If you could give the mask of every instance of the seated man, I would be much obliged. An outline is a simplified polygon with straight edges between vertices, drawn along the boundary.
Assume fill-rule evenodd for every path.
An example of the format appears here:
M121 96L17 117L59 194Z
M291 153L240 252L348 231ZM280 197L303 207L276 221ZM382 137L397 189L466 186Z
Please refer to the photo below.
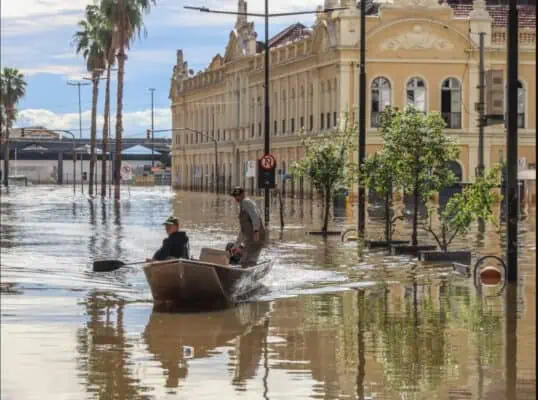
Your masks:
M168 236L163 242L162 246L154 255L152 259L146 261L159 261L174 258L182 258L189 259L189 239L185 231L179 231L179 222L177 218L171 215L164 223L165 228Z
M226 251L228 252L230 265L238 265L240 262L242 256L242 252L243 246L239 246L239 248L236 247L235 243L231 242L229 242L226 246Z

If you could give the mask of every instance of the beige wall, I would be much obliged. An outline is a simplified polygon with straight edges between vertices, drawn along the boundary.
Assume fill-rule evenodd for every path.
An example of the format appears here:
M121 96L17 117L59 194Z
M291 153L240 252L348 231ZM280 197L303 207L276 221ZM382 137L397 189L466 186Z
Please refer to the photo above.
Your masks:
M460 160L465 180L472 180L478 161L478 142L477 115L474 104L478 101L478 30L486 30L485 69L505 69L506 53L502 29L480 19L454 18L450 7L434 5L430 7L400 6L398 0L392 5L383 6L379 16L367 16L367 153L371 154L383 144L376 128L371 126L371 83L377 77L386 77L391 83L391 104L403 108L406 104L406 84L411 77L420 77L426 84L426 111L441 111L441 84L447 78L456 78L461 86L461 128L445 130L447 134L455 136L460 148ZM272 152L276 155L279 167L284 161L287 166L304 155L299 136L301 116L308 134L321 131L321 112L327 130L327 112L333 129L335 112L338 119L348 111L351 119L357 118L359 58L359 15L351 10L320 17L310 37L271 49L270 122ZM247 49L240 55L238 37L232 32L224 56L215 57L206 71L189 78L181 55L175 68L171 91L173 122L174 128L194 128L210 135L220 130L219 147L219 163L226 167L226 183L237 184L243 182L243 161L257 159L263 148L263 54L253 54ZM525 127L519 130L520 157L527 157L528 163L535 163L536 131L536 66L535 33L525 31L526 36L520 46L519 75L525 89ZM173 182L180 182L177 186L187 187L193 183L191 172L198 166L212 166L214 162L214 146L211 141L195 142L191 133L178 132L174 141L173 155L174 173ZM487 167L497 160L499 148L503 147L506 140L503 125L486 127L485 144L485 162ZM313 131L309 131L311 114L313 118ZM286 123L286 133L282 132L282 119ZM292 118L295 125L295 132L291 132ZM275 136L274 127L275 119L278 128ZM245 36L244 43L252 40Z

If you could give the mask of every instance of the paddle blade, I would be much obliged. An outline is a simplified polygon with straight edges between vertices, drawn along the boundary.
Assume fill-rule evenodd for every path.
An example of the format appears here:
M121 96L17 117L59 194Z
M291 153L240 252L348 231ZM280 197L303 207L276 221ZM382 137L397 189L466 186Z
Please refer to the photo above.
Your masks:
M95 272L110 272L116 270L125 265L126 264L118 260L100 260L98 261L94 261L93 266L94 273Z

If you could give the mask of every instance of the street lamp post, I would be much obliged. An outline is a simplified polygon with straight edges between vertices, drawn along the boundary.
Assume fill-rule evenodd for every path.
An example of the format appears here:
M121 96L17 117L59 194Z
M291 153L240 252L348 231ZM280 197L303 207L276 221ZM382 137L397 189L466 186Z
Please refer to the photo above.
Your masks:
M265 40L264 47L265 51L264 60L265 68L264 93L265 105L264 110L265 114L264 135L264 154L270 154L270 107L269 86L270 82L269 65L270 50L269 35L269 18L290 16L312 14L320 14L334 11L348 9L344 7L332 8L322 10L284 13L279 13L269 14L268 0L265 0L265 13L254 13L227 11L212 10L205 7L198 7L184 6L185 9L195 10L207 13L260 17L264 18L265 26ZM265 186L264 190L265 220L266 227L268 224L270 215L270 198L269 187Z
M80 90L81 86L87 86L91 84L89 83L78 81L68 81L67 84L71 86L77 86L78 88L78 98L79 120L79 136L81 140L82 138L82 132L81 111L81 92ZM84 192L83 181L83 155L81 152L80 158L80 162L81 182L81 190L83 194Z
M507 213L507 249L506 256L508 269L507 278L508 282L517 282L518 276L517 250L518 208L519 201L517 175L518 175L518 128L517 124L518 88L518 21L517 0L510 0L508 15L507 64L508 89L507 104L507 184L505 198Z
M150 88L148 89L151 93L151 137L152 163L152 167L154 167L154 93L156 89L154 88Z
M210 140L214 143L215 161L215 167L216 185L215 189L217 194L220 193L219 174L218 151L218 141L213 137L205 134L197 130L189 128L174 128L172 129L168 129L154 130L154 132L170 132L185 131L189 131L206 138Z

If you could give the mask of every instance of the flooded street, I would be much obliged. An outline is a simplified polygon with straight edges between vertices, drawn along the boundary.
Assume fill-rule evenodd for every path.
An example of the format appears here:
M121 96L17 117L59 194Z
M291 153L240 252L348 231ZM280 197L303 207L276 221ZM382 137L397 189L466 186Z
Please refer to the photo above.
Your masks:
M93 259L119 259L125 262L143 261L157 250L166 234L161 224L171 214L176 214L190 238L192 255L198 256L202 247L222 248L236 237L238 207L229 196L204 193L173 192L164 187L124 189L121 202L90 200L78 194L73 200L71 187L37 186L1 189L1 397L6 400L45 399L400 399L534 399L536 395L536 274L536 217L534 208L520 226L519 285L506 287L498 296L498 288L478 293L471 279L456 275L449 266L424 265L406 256L391 257L381 250L359 252L355 243L342 243L338 237L305 236L305 231L320 226L321 206L310 201L285 199L286 227L280 232L277 202L272 203L270 244L261 257L274 259L274 268L264 280L264 289L235 308L217 312L170 314L152 312L152 298L141 265L128 266L109 273L92 273ZM473 249L473 262L481 255L504 255L504 233L489 225L484 235L473 230L465 239L454 240L453 249ZM357 224L354 208L337 209L331 228L343 230ZM382 237L382 222L370 221L367 227L370 237ZM410 220L398 227L396 238L410 238ZM420 243L434 243L425 233L418 234Z

